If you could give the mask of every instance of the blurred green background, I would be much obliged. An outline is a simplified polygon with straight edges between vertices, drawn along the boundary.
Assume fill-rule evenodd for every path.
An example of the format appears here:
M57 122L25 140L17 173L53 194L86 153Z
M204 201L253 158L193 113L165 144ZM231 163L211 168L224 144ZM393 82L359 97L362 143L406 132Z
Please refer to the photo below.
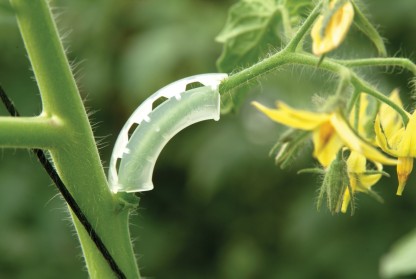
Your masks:
M204 122L184 130L169 143L159 158L154 175L155 190L141 194L140 210L131 218L132 235L142 274L148 278L191 279L217 278L222 279L276 278L379 278L379 261L395 241L415 227L416 198L415 175L410 178L403 197L395 197L396 183L393 169L387 169L393 174L391 179L384 178L374 189L386 200L382 205L368 196L358 195L358 209L355 216L343 215L332 216L326 209L316 212L315 201L319 179L308 175L296 175L296 170L316 164L309 157L310 147L289 170L281 171L267 154L282 129L255 111L248 103L252 98L269 104L277 98L296 106L308 106L313 93L326 94L322 82L308 70L289 67L282 71L271 75L259 86L254 85L247 101L237 114L223 116L220 122ZM216 72L215 63L221 52L221 46L213 41L226 21L227 9L236 1L180 0L70 0L54 0L53 4L70 59L74 64L78 82L88 110L94 113L91 118L100 147L103 164L107 167L112 148L120 129L133 110L148 96L161 87L179 78L201 73ZM2 149L0 160L0 278L87 278L79 245L64 202L32 154L25 150ZM13 15L0 10L0 82L24 116L33 116L41 111L39 95ZM416 38L416 0L367 0L367 9L386 40L389 53L415 60ZM381 69L362 71L364 75L386 93L399 86L406 99L408 72ZM353 29L349 38L336 54L340 57L359 57L376 53L364 36ZM2 107L0 115L8 115Z

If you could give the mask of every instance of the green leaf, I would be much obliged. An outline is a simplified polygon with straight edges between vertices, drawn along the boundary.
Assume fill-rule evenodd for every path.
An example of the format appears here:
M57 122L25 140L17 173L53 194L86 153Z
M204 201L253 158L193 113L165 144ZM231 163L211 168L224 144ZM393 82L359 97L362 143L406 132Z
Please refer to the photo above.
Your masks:
M217 67L220 72L232 73L256 63L262 58L266 57L271 50L282 46L293 34L292 27L299 24L302 17L306 15L312 4L312 0L242 0L231 7L225 26L218 36L216 37L216 41L223 44L223 51L217 62ZM221 97L221 109L222 113L235 112L245 99L247 92L243 87L232 92L228 92Z
M353 0L352 3L354 7L355 12L355 16L354 23L357 28L369 38L377 49L379 55L384 57L388 55L387 54L383 39L376 29L360 9Z
M274 0L244 0L237 3L230 9L227 21L224 28L216 38L216 41L224 44L223 51L217 62L217 66L220 71L229 73L234 71L238 68L245 67L253 64L266 55L270 48L280 46L281 41L278 35L278 25L280 17L278 11L281 6Z
M12 14L13 12L13 10L9 3L10 2L0 1L0 12L6 12L8 14Z
M392 248L390 252L381 259L380 268L381 278L393 278L398 276L402 276L416 274L416 230L415 230L395 243Z

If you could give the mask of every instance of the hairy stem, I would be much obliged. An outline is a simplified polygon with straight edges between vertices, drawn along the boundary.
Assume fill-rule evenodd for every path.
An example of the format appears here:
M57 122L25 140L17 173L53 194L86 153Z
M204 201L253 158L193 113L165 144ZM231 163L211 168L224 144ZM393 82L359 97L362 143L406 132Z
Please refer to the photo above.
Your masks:
M315 6L315 7L301 26L292 39L288 44L285 49L292 52L295 52L299 44L303 39L311 27L315 20L318 16L321 8L321 3L320 3Z
M363 58L365 59L343 60L333 60L340 64L349 67L390 67L388 66L394 67L398 67L409 70L415 77L416 75L416 66L411 60L404 58Z
M128 228L128 207L123 208L121 201L110 193L100 160L90 125L61 42L47 2L43 0L10 0L15 11L19 28L29 56L42 98L43 108L42 116L57 118L65 131L61 141L55 139L50 150L57 172L104 243L110 253L127 278L140 278L132 248ZM104 279L116 277L80 222L73 216L74 223L81 243L90 276L94 279ZM54 128L51 124L49 129Z

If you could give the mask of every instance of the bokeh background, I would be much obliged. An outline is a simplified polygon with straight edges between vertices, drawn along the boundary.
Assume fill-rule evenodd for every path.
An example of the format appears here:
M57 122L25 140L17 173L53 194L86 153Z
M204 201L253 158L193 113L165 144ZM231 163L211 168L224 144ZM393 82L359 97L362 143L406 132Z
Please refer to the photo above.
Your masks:
M248 103L254 99L270 104L277 98L296 106L311 107L310 102L312 94L326 95L333 84L323 83L318 74L306 69L287 67L263 80L261 85L254 85L247 100L236 113L223 116L220 122L204 122L184 130L166 146L157 163L154 176L155 190L141 194L140 210L131 218L131 229L142 274L148 278L191 279L215 278L222 279L278 278L379 278L379 261L397 240L415 227L416 199L415 174L410 178L403 197L395 197L396 183L393 169L388 168L393 178L385 178L374 189L385 199L382 205L368 196L358 195L358 207L355 215L331 215L325 208L318 212L315 207L319 178L308 175L295 175L298 169L312 166L316 163L309 156L311 147L288 169L281 171L267 154L283 128L257 113ZM79 86L94 125L104 166L108 166L109 158L119 130L134 109L148 96L161 87L179 78L201 73L216 72L215 62L221 52L221 45L213 41L225 22L228 8L236 1L188 0L90 0L52 1L70 58L74 65ZM64 202L32 154L26 150L2 149L0 159L0 278L38 279L59 278L87 278L79 245ZM33 116L41 111L40 98L13 15L0 10L0 82L24 116ZM416 0L367 0L367 10L385 38L389 54L408 57L415 62L416 36ZM379 69L362 72L366 77L386 93L399 86L405 100L410 101L407 87L408 73L392 69ZM354 28L348 39L336 54L340 57L359 57L376 54L370 43ZM1 116L7 115L4 109L0 109Z

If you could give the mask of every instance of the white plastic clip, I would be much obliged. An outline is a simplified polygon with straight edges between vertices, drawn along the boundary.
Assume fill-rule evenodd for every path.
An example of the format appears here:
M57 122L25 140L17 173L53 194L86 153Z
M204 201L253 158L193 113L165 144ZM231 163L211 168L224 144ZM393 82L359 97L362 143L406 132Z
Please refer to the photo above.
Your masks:
M153 189L152 176L155 163L161 151L170 139L183 129L197 122L210 119L219 120L220 112L220 97L218 91L218 86L223 79L227 78L227 74L219 74L214 73L191 76L174 82L162 88L148 98L135 110L122 129L115 144L111 158L108 177L111 192L139 192ZM199 82L205 86L186 91L187 84ZM153 109L154 102L161 98L168 98L161 104ZM129 138L129 132L134 124L139 124ZM120 165L117 170L118 160Z

